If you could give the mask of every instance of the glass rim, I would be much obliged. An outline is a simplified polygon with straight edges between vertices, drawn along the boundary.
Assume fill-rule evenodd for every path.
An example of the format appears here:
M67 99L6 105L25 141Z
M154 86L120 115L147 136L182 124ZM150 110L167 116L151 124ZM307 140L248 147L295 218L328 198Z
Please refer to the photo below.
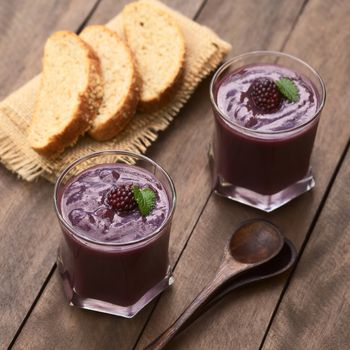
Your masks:
M302 60L292 55L286 53L275 51L269 51L260 50L256 51L252 51L241 54L230 59L226 62L221 65L215 73L211 80L209 90L211 103L215 110L224 121L229 125L251 135L275 135L288 133L293 132L299 130L303 128L307 125L312 123L322 110L325 104L326 96L326 90L324 82L319 73L312 67L308 64ZM313 115L310 119L303 123L292 128L283 130L275 131L265 131L253 130L249 128L245 127L227 119L224 113L220 110L214 97L214 85L220 74L229 66L233 63L247 57L258 56L262 56L265 55L278 56L291 59L298 62L307 68L316 77L320 84L321 88L321 101L318 107Z
M175 187L173 181L168 173L164 169L164 168L151 159L143 155L129 151L123 150L104 150L90 153L77 159L64 168L60 174L55 184L54 191L54 206L56 214L59 220L69 232L81 239L100 246L122 247L139 244L139 243L147 241L158 235L169 222L172 219L176 205L177 197ZM131 241L119 243L117 242L102 242L92 239L81 234L66 220L60 212L58 206L58 193L59 187L65 175L78 164L86 160L102 155L109 155L107 154L135 157L150 163L162 172L170 185L170 188L172 196L172 200L169 198L170 209L166 218L163 222L162 225L150 234L142 238Z

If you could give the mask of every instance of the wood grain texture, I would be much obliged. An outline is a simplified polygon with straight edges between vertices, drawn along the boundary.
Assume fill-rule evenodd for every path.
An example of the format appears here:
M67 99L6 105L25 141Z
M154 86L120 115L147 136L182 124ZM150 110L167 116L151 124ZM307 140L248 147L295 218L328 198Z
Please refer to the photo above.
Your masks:
M168 130L164 132L147 153L151 157L164 166L173 178L178 192L178 204L171 236L170 253L172 264L176 261L184 246L210 193L210 182L206 151L212 132L212 118L208 96L208 79L199 89ZM100 317L94 322L81 317L81 311L67 307L64 303L64 299L59 285L54 288L51 281L47 287L56 293L44 293L15 345L19 348L41 348L55 346L63 349L68 346L72 348L84 347L88 349L98 347L107 347L111 344L118 344L118 349L129 349L133 346L145 320L148 316L150 310L144 310L137 319L128 321L107 317ZM231 11L233 15L232 21L240 23L242 32L232 32L230 22L226 23L224 30L231 30L227 33L223 32L219 23L227 14L227 8L221 8L214 28L227 39L231 39L240 50L254 49L254 44L245 40L241 33L246 31L255 23L260 29L255 29L256 41L267 40L273 44L272 48L276 48L281 45L288 33L288 29L280 22L280 26L273 35L268 35L262 30L268 20L268 12L276 13L269 20L273 21L275 17L283 16L290 29L294 19L292 13L296 17L302 2L296 2L293 8L286 3L272 2L269 8L257 3L256 8L241 0L237 8L245 7L239 11ZM239 19L250 12L255 11L249 23ZM212 2L205 18L211 18L214 5ZM54 328L57 332L50 337L44 337ZM114 7L105 9L109 15L113 15ZM52 317L52 313L56 314L60 313L59 319ZM206 20L199 17L200 23L207 24ZM50 311L45 305L55 305ZM127 331L128 337L120 337ZM114 332L109 331L112 329L119 330ZM79 327L73 326L79 323ZM39 335L34 338L33 334ZM260 17L263 11L264 16Z
M198 115L209 114L209 106L201 104L201 98L207 91L207 85L201 87L201 95L196 95L170 127L172 131L163 133L155 146L146 154L161 164L167 170L174 180L178 195L178 204L171 236L171 262L175 262L191 231L210 193L210 182L205 151L199 158L193 148L193 144L198 144L198 150L205 150L207 146L207 139L203 136L193 132L199 125ZM139 316L132 320L125 320L75 309L68 306L63 296L61 286L56 276L48 285L37 306L35 314L16 343L15 347L28 349L49 348L53 347L65 349L79 348L83 347L87 349L96 347L107 348L112 344L118 344L118 349L130 349L135 342L150 312L150 308L146 308ZM96 16L92 16L88 24L108 21L112 17L120 10L125 2L108 2L106 6L103 1L98 8ZM200 4L195 9L194 2L182 3L178 2L180 11L191 16L195 15ZM196 187L188 188L187 183L183 182L184 177L206 189L193 199L197 191ZM47 243L56 249L57 242ZM59 315L52 318L52 314ZM51 330L55 328L55 335ZM182 216L182 220L176 219Z
M55 219L55 215L52 209L52 196L53 186L47 186L44 180L34 184L20 182L12 175L7 173L5 169L1 168L0 173L1 178L0 185L0 214L1 220L0 257L0 303L1 307L0 320L0 347L8 345L25 316L33 302L52 267L54 257L56 253L55 247L58 243L58 228L52 229L52 223Z
M346 59L348 55L341 40L347 41L346 33L338 30L339 21L334 21L330 31L321 24L327 13L321 2L313 2L308 5L288 43L287 48L322 70L333 91L334 104L326 108L333 117L325 122L323 118L314 156L314 167L318 176L316 191L306 195L270 216L296 243L301 244L346 141L348 129L344 126L346 107L340 103L339 98L348 98L343 71L348 71ZM201 87L174 123L151 148L148 155L161 162L174 178L179 194L179 202L171 240L171 256L174 263L183 248L209 193L209 180L205 150L212 133L212 122L208 97L208 80ZM136 339L135 329L139 330L150 310L145 310L139 316L139 320L126 321L111 317L69 308L64 301L56 275L48 286L15 345L19 348L104 348L115 347L119 349L130 348ZM243 219L258 215L258 212L218 198L212 197L176 269L177 280L174 287L163 295L139 348L150 340L175 319L183 308L210 279L218 264L223 245L235 226ZM236 292L219 304L212 312L183 335L173 346L177 349L224 349L239 348L246 349L258 347L284 282L282 278ZM211 26L234 45L232 55L254 49L280 49L292 27L303 2L272 1L268 4L256 1L249 2L241 1L218 3L209 1L198 21ZM343 10L346 17L345 3L335 2L332 10L337 17ZM332 118L340 119L340 124L333 127ZM326 51L320 54L321 41ZM335 55L334 47L341 48ZM115 10L109 9L112 16Z
M38 0L34 1L12 0L10 1L1 1L0 8L0 50L1 54L0 65L1 86L0 93L0 100L1 100L28 80L35 76L41 69L41 59L44 45L48 36L54 31L63 29L76 31L88 15L98 0L62 0L58 1L52 0Z
M303 58L321 72L328 88L328 100L322 116L312 161L317 183L314 190L273 213L264 215L253 209L247 208L220 198L211 197L205 210L186 248L175 272L176 283L171 293L162 296L142 336L138 349L142 348L174 321L183 308L209 281L219 263L217 256L222 250L226 240L234 228L242 220L256 216L268 218L278 225L282 230L299 248L302 244L341 155L346 146L350 132L346 104L340 102L349 97L350 92L347 88L347 78L343 73L349 70L349 37L347 32L339 30L339 23L345 23L350 11L350 5L344 1L335 2L331 8L323 1L309 1L286 45L286 51ZM281 292L284 282L283 278L279 278L274 281L270 281L235 292L175 341L169 349L201 349L205 348L222 349L258 349ZM321 20L330 13L335 20L325 26ZM208 15L212 21L210 10L205 8L199 20L209 11ZM224 22L219 17L218 23Z
M176 119L169 129L165 131L146 154L164 166L173 178L178 194L178 203L170 243L170 254L172 265L177 260L185 244L210 193L210 179L206 151L212 132L212 118L208 95L208 87L209 79L200 87L191 100ZM19 348L49 348L53 346L60 348L86 348L107 347L111 344L118 344L118 349L130 349L135 342L150 311L149 309L144 310L137 319L127 321L116 318L91 315L89 319L85 318L86 312L70 308L65 304L60 285L54 280L47 285L51 293L45 291L38 303L33 313L15 345ZM275 33L268 35L262 30L268 20L268 13L274 13L270 20L281 16L287 21L290 29L303 1L296 2L292 7L286 2L272 2L270 7L262 11L266 6L257 4L255 9L244 1L239 1L238 8L243 6L245 10L234 11L232 20L242 24L241 32L233 32L231 23L226 23L224 30L231 30L227 33L220 30L220 22L227 15L225 7L221 9L214 28L227 39L231 39L240 50L247 49L253 49L254 45L250 40L246 45L246 40L242 35L253 23L261 29L254 29L256 41L267 40L276 48L281 45L288 33L288 29L281 22ZM107 20L118 11L113 3L111 7L106 6L104 10L108 14L103 18L100 8L104 3L103 1L90 21L97 21L97 13L100 19ZM181 3L180 11L188 14L187 6L191 6L192 15L196 13L192 7L191 2ZM251 10L256 16L251 16L250 23L240 20L243 14L247 15ZM212 12L216 5L211 3L206 18L211 19ZM200 18L200 22L207 25L206 20ZM257 21L263 11L264 16ZM52 314L59 315L53 319ZM46 305L53 305L51 309ZM51 333L51 337L44 336ZM95 323L91 320L96 317ZM127 336L121 336L124 332ZM115 328L115 332L110 331Z
M52 267L55 258L58 235L57 226L52 227L52 223L55 219L53 209L52 196L53 186L43 181L31 184L20 181L1 166L0 171L0 272L0 303L1 307L0 320L0 348L7 347L34 301ZM63 29L76 30L83 21L95 4L95 0L83 1L37 1L34 7L32 2L16 1L3 1L0 6L0 50L1 54L0 65L1 84L0 99L33 76L39 71L41 64L42 49L48 35L54 30Z
M126 4L132 1L128 0L121 0L117 1L113 0L102 0L96 10L91 17L87 25L94 24L102 24L107 22L121 10L125 4ZM182 0L164 0L160 1L167 5L175 9L181 10L181 13L191 18L193 18L202 5L204 1L202 0L194 0L185 2Z
M323 349L342 350L349 348L350 340L349 326L350 312L350 282L349 278L350 264L350 220L349 209L350 187L350 151L346 155L326 203L292 279L287 292L284 296L281 304L275 317L263 347L264 350L315 349L319 350Z
M14 349L60 349L64 350L79 349L131 349L136 340L136 338L143 326L151 309L151 305L146 307L142 313L140 313L131 320L95 312L85 310L69 306L63 294L61 280L58 273L54 273L41 298L38 306L39 310L32 313L28 321L28 328L26 325L23 331L14 345Z

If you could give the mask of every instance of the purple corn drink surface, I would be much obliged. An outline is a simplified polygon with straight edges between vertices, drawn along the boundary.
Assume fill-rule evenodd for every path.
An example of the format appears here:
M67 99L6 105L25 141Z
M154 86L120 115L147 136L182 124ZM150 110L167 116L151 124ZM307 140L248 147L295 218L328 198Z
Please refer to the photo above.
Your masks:
M76 230L82 235L98 242L107 243L125 243L141 239L151 234L161 226L168 215L169 211L169 202L166 191L162 185L153 174L146 170L136 166L114 163L116 164L103 164L95 166L83 171L70 180L66 185L63 192L61 200L61 211L64 218ZM140 212L136 209L131 213L118 213L107 204L106 197L109 191L116 186L132 184L144 188L148 187L154 191L156 195L156 203L154 208L149 215L145 217L141 216Z
M222 79L218 88L216 99L218 107L225 119L232 123L248 128L254 131L270 133L284 131L292 129L306 123L315 116L318 106L318 94L310 81L305 77L300 75L296 72L287 68L271 64L256 64L245 66L229 74ZM249 96L248 90L254 80L260 78L267 78L276 81L282 78L288 78L294 82L299 92L299 98L297 102L290 102L286 99L283 99L280 107L276 112L263 114L258 110Z

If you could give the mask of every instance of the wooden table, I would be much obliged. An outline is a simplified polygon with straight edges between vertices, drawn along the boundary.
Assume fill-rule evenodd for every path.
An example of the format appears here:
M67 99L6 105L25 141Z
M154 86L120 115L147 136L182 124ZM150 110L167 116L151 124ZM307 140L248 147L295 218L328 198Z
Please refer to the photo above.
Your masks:
M209 26L233 45L231 56L255 49L270 49L288 52L305 60L320 71L326 83L328 96L319 127L312 162L317 184L315 189L275 212L268 214L219 198L211 193L206 151L212 132L213 123L208 94L209 79L204 81L168 130L164 132L146 154L165 167L173 178L178 192L178 203L171 237L170 254L176 280L175 285L131 320L124 319L70 307L65 301L55 263L57 246L60 234L52 206L53 186L47 182L25 183L0 166L0 348L33 349L141 349L172 322L187 304L213 276L226 240L241 221L254 217L268 218L278 225L286 236L293 241L300 253L296 268L283 276L233 292L172 343L172 349L350 349L350 234L349 209L350 187L349 117L350 85L350 2L346 0L272 0L258 1L171 0L167 3L202 24ZM126 1L104 0L48 0L25 1L1 1L0 8L0 55L1 99L39 72L43 45L48 35L59 28L78 32L90 23L104 23L117 13Z

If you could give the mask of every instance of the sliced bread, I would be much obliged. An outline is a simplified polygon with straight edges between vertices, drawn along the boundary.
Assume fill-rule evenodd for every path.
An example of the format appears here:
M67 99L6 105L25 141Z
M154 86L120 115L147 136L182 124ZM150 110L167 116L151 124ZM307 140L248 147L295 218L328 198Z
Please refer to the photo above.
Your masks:
M90 127L93 120L101 103L103 94L101 69L99 61L94 52L87 44L74 33L66 31L53 33L47 40L44 51L42 76L31 126L29 132L29 140L33 149L44 156L54 156L63 151L65 147L74 144L78 138Z
M185 56L185 41L180 29L175 21L165 12L155 5L143 2L134 2L125 6L122 13L124 33L127 43L134 55L136 62L136 66L142 80L141 93L139 105L140 110L150 111L158 108L167 103L172 96L184 68Z
M86 28L79 36L91 46L100 60L103 78L103 85L104 95L103 100L89 133L92 138L101 141L110 139L117 135L124 128L135 113L140 91L139 87L139 83L132 55L129 49L116 33L104 26L100 25L94 25Z

